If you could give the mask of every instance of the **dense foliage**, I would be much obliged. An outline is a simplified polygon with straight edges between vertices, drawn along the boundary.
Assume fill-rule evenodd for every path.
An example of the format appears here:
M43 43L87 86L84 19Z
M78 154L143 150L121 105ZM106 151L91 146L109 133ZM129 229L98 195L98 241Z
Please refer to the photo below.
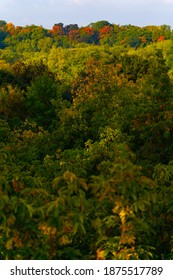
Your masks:
M86 27L78 27L77 23L65 26L61 23L55 24L51 30L47 30L40 26L19 27L1 20L0 25L0 174L0 259L125 259L173 259L173 74L172 30L168 25L143 27L129 26L121 26L102 21L90 24Z

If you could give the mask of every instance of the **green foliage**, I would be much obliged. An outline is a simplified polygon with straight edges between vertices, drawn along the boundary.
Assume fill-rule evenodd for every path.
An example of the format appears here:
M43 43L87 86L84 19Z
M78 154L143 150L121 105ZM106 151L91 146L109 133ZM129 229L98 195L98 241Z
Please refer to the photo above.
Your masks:
M62 23L57 24L50 30L35 26L16 27L11 23L0 21L0 51L0 230L0 259L46 259L50 260L71 259L99 259L125 260L140 259L173 259L173 190L172 186L173 174L173 132L172 119L173 115L172 52L172 32L169 26L147 26L142 28L129 25L121 26L101 21L80 28L76 25L69 25L64 27Z
M13 64L12 67L12 72L15 77L17 80L18 85L23 89L26 89L27 86L31 84L31 82L40 77L43 75L47 75L51 77L53 77L47 66L41 60L33 63L30 63L28 64L21 61L19 61Z
M3 119L8 120L11 125L14 121L16 122L21 120L25 118L26 114L26 108L25 103L24 92L20 90L20 89L16 87L14 88L10 85L8 85L8 86L0 88L0 114Z
M1 19L0 28L0 48L2 49L7 48L16 52L19 56L23 56L22 53L29 52L49 52L53 46L56 47L69 48L78 47L78 45L90 44L99 45L107 45L111 46L116 45L120 45L126 48L132 48L136 49L142 47L142 48L155 42L162 42L172 38L172 34L171 27L167 25L138 27L139 26L127 25L121 26L116 24L112 24L105 20L92 23L84 27L80 27L76 24L70 24L66 26L62 23L55 24L51 30L44 29L42 26L37 26L33 25L24 27L16 26L12 23L7 23Z
M98 21L94 23L90 23L89 26L94 28L96 30L94 31L98 31L102 28L106 26L111 26L113 25L108 22L109 21L104 20L100 20L102 21Z
M30 87L28 87L26 95L26 104L28 112L28 116L30 117L39 125L48 127L52 121L53 118L55 118L55 112L53 106L51 106L51 103L52 99L56 98L57 88L57 86L54 80L50 77L46 75L44 75L37 78L31 83Z

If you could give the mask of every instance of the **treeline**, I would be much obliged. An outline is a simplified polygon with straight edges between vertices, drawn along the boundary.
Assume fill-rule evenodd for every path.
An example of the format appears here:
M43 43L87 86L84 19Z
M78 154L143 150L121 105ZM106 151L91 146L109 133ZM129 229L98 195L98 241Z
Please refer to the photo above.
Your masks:
M16 26L12 23L8 23L1 19L0 24L0 48L3 49L7 47L14 47L20 50L21 49L36 51L46 50L51 48L52 46L59 47L69 48L70 47L75 47L82 43L83 44L105 45L106 44L111 46L116 45L120 45L125 47L129 47L136 48L143 47L154 42L158 42L170 39L172 38L173 34L170 26L166 25L158 26L151 26L141 27L130 25L122 25L112 24L107 21L100 21L92 23L85 27L80 27L76 24L71 24L64 26L63 22L55 24L50 30L46 29L41 26L32 25L28 26Z
M27 49L21 53L15 49L24 41L15 42L20 33L33 38L27 40L43 44L43 40L58 40L58 35L48 31L49 37L37 38L38 30L43 31L43 27L33 27L33 32L20 32L9 35L6 22L1 23L1 31L8 33L3 44L12 44L0 50L0 225L0 259L145 259L173 259L173 253L173 118L172 39L158 42L159 36L167 36L160 32L155 42L143 48L124 48L122 44L112 46L88 45L65 48L53 46L48 50L40 51ZM99 32L93 24L89 26Z

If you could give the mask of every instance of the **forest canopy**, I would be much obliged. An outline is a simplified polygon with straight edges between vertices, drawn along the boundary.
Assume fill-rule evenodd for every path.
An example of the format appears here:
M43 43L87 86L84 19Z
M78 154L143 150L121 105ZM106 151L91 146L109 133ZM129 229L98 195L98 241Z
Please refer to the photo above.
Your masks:
M94 260L173 259L173 33L169 25L140 27L131 25L122 26L103 20L80 27L76 24L55 23L50 30L34 25L21 27L0 19L0 259L20 260L29 259L68 260L83 259Z

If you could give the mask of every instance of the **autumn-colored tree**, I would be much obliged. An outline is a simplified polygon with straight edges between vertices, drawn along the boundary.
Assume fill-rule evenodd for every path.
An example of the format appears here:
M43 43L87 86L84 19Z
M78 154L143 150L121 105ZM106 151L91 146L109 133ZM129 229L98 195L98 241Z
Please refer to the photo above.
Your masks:
M99 30L99 35L100 39L105 38L103 37L109 36L109 34L113 29L113 28L109 26L107 26L103 27L103 28Z
M78 29L80 36L81 37L77 40L80 42L91 43L97 42L97 34L94 29L95 28L89 27L82 27Z
M141 37L141 42L145 44L147 41L146 37L144 36Z
M78 30L70 30L69 33L69 38L70 40L75 42L76 40L77 42L80 36Z
M62 26L58 25L55 24L52 29L52 33L55 35L56 35L60 36L64 34L64 31Z
M17 34L21 32L23 28L22 26L16 26L16 32Z
M85 33L89 35L94 35L94 28L89 27L86 27L83 29L84 35ZM81 32L82 34L82 31Z
M156 40L159 42L163 42L165 40L165 36L161 35L163 36L161 36Z
M24 33L27 34L31 32L31 28L28 26L25 27L21 29L23 30L21 30L23 34Z
M54 25L63 28L64 34L55 33L40 26L31 25L19 28L8 25L9 31L7 31L6 22L0 21L0 107L0 260L14 260L19 259L76 260L80 259L93 260L132 260L173 259L173 233L172 229L173 215L173 190L172 186L173 174L173 100L172 96L173 64L171 30L168 25L141 27L130 25L115 25L103 20L80 28L75 23L65 26L61 23ZM164 41L157 42L159 37L164 35Z
M10 22L11 23L7 23L6 25L6 29L8 33L9 31L10 35L14 35L15 33L15 28L14 24Z

